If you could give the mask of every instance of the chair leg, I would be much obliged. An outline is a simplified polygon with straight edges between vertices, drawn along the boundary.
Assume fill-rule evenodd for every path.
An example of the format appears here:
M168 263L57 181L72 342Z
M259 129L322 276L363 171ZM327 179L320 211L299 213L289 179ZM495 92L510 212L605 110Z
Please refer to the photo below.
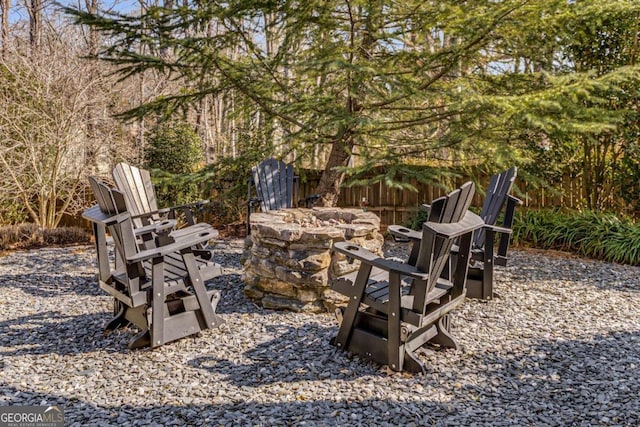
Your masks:
M389 276L389 299L388 324L388 363L390 368L395 371L402 371L405 353L404 346L401 342L400 336L401 332L400 328L401 324L400 319L401 314L400 293L401 284L399 274L392 272Z
M126 312L127 308L125 304L121 303L118 299L114 299L114 311L118 310L114 314L114 318L108 322L104 329L104 334L108 334L110 332L115 330L126 326L129 322L126 318Z
M224 322L222 318L215 313L215 308L217 305L217 301L213 304L213 298L210 298L207 292L201 275L195 262L194 255L189 248L181 251L184 262L200 307L200 311L205 321L204 327L208 329L209 328L219 327Z
M342 349L347 349L352 331L354 326L356 317L364 291L367 282L371 272L372 266L368 264L362 264L353 285L353 293L348 297L350 298L347 306L342 316L342 321L339 327L338 335L333 339L331 340L331 344Z
M164 275L164 262L163 258L154 258L152 261L152 298L150 332L151 343L152 348L164 344L164 332L165 304Z
M494 250L493 242L495 234L489 230L486 234L486 241L484 253L482 284L482 294L481 298L484 300L488 300L493 298L493 272Z
M482 279L482 300L489 300L493 298L493 266L492 259L489 259L484 262L484 267L482 273L483 274Z
M151 342L151 334L149 329L144 329L133 337L128 344L128 348L133 350L150 346Z
M437 335L437 327L432 324L427 326L411 331L406 338L405 343L404 369L407 371L419 373L426 373L426 367L423 362L421 362L415 353L415 351L423 346Z
M450 319L449 315L444 315L437 321L436 325L437 331L437 335L431 339L431 343L437 344L444 348L449 348L458 349L458 345L453 337L450 332Z

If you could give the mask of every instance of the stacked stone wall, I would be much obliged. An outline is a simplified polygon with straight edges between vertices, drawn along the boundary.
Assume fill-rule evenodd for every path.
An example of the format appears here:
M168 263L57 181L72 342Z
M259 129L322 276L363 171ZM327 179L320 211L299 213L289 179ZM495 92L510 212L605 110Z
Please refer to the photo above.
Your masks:
M266 308L291 310L301 312L321 312L333 309L344 302L344 297L330 290L329 285L331 278L354 272L358 267L358 262L350 263L341 254L332 254L331 248L334 242L347 241L376 253L381 253L384 240L379 231L380 221L375 214L358 209L315 208L311 209L290 209L251 214L251 234L246 241L244 257L244 272L245 294Z

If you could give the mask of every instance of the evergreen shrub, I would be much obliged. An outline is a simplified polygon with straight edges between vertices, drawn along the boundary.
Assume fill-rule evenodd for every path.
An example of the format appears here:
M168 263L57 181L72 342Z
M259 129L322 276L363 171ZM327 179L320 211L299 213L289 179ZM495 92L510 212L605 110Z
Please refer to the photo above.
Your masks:
M188 175L202 167L204 163L204 156L202 142L200 138L190 125L182 123L159 124L149 135L149 143L145 153L145 166L151 169L152 179L157 188L158 203L160 207L166 207L179 205L196 201L202 198L198 183L188 179ZM172 175L167 176L162 173Z

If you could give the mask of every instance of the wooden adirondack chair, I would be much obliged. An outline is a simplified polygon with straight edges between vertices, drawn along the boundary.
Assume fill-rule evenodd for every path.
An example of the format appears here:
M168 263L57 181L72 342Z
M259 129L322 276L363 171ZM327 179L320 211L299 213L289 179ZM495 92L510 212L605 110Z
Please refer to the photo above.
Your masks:
M131 215L134 220L134 226L138 227L165 220L166 218L175 219L177 210L183 212L187 225L191 225L195 224L195 218L194 211L201 208L208 201L199 201L194 203L159 209L155 190L151 180L149 171L135 167L125 163L119 163L114 168L112 173L117 189L124 194L126 206Z
M332 289L350 298L346 309L337 311L338 318L342 318L338 334L331 343L342 349L368 357L397 371L425 372L425 366L413 352L427 343L437 344L443 347L457 348L457 344L450 333L449 313L464 301L466 290L466 277L473 232L482 226L483 222L479 216L467 211L474 193L474 187L471 182L432 203L432 221L424 222L417 261L415 266L389 259L382 258L364 249L345 242L334 243L333 250L361 263L358 271L332 281ZM449 264L451 249L457 238L459 242L458 254L451 266L451 274L442 274Z
M288 165L281 161L273 158L268 158L252 168L252 176L248 181L247 227L247 234L251 233L250 222L250 215L258 205L263 212L280 209L291 208L303 202L307 207L311 206L320 197L315 195L296 201L295 197L299 197L299 179L295 175L293 165ZM256 189L256 197L252 197L252 187Z
M482 229L477 231L474 235L471 254L472 260L469 270L467 296L471 298L490 299L494 298L493 285L493 265L506 266L508 258L508 250L516 206L522 203L519 199L509 194L517 175L517 168L513 167L503 172L492 176L486 194L480 216L485 223ZM422 233L392 224L388 231L393 235L408 239L413 242L408 264L415 265ZM495 224L503 213L501 226ZM498 235L497 250L493 247ZM453 245L453 252L457 251L457 245Z
M218 291L206 291L205 282L220 275L222 271L220 266L211 261L212 252L199 249L201 245L217 235L216 231L209 226L198 225L197 231L175 240L169 233L156 234L154 247L143 249L136 238L131 216L126 210L123 194L95 180L92 186L97 196L98 204L84 211L83 217L92 222L94 228L99 271L99 286L117 300L118 314L105 326L105 333L132 323L142 330L129 342L129 348L137 348L149 345L155 347L221 324L223 320L214 312L221 295ZM112 268L108 260L108 250L106 240L106 228L114 239L116 257L122 259ZM147 226L147 231L152 234L156 233L155 225Z

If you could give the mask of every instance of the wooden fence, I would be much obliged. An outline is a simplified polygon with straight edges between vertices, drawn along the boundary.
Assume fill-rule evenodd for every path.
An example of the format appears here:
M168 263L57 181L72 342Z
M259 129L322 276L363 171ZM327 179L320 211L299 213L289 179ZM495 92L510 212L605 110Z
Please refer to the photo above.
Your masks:
M340 207L364 208L380 216L383 227L393 224L409 224L422 204L427 204L468 180L463 178L454 181L444 182L439 185L431 185L420 183L415 180L407 181L419 190L417 192L392 188L381 182L367 186L349 187L342 188L338 204ZM580 178L565 177L555 193L544 189L535 188L527 183L522 177L517 177L513 193L523 201L523 208L539 208L560 207L574 209L584 207L585 192ZM302 197L313 193L320 179L320 173L307 171L305 175L305 181L301 183L300 188ZM484 192L490 177L482 177L476 180L479 182L472 206L481 207L484 199ZM66 217L63 225L86 225L80 218ZM625 190L640 192L640 182L637 188ZM88 195L88 200L93 200L92 196Z
M381 182L367 186L342 188L338 204L342 207L356 207L365 208L377 214L381 219L382 225L399 224L408 224L419 209L420 205L429 203L434 199L445 194L463 183L469 179L461 179L439 185L432 185L420 183L415 180L407 181L419 190L417 192L392 188ZM512 193L523 201L523 207L536 209L540 208L559 207L576 209L584 206L584 191L581 179L566 176L556 191L552 191L534 187L521 178L516 178L515 187ZM484 193L490 177L477 178L478 185L472 206L481 207L484 199ZM320 178L309 175L306 182L301 185L301 192L305 195L311 195Z

